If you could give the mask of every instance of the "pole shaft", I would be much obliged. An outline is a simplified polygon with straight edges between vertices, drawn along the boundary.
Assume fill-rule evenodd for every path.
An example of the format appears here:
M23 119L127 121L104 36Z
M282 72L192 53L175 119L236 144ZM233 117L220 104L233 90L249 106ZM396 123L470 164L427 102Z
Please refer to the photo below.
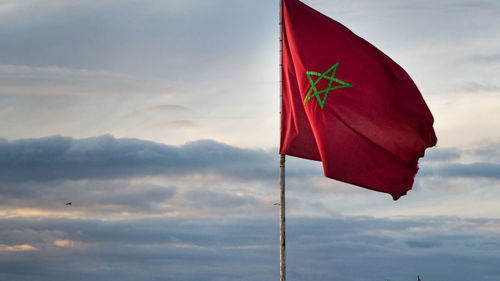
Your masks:
M280 153L280 281L286 281L286 251L285 218L285 155ZM282 88L283 72L282 68L283 56L283 0L279 0L279 24L280 42L279 40L280 48L280 63L279 61L280 69L280 123L280 134L281 132L281 118L282 94Z
M285 155L281 154L280 157L280 281L286 281L286 235L285 228L286 230L285 223L286 223L285 216Z
M286 159L284 154L280 154L280 281L286 281L286 243L285 210L285 159ZM280 110L280 128L281 128L282 94L282 53L283 20L283 0L279 0L279 41L280 63L279 61L280 69Z

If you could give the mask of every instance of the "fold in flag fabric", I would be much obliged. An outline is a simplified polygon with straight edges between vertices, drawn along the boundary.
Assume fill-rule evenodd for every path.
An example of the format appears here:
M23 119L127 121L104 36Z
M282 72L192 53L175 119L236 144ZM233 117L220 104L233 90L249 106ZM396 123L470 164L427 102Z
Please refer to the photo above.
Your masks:
M280 153L307 159L322 161L325 175L330 178L389 194L396 200L411 189L418 169L418 159L423 156L426 148L434 146L437 140L433 127L434 119L418 89L404 69L368 42L356 35L343 25L309 7L298 0L283 0L282 51L282 103Z

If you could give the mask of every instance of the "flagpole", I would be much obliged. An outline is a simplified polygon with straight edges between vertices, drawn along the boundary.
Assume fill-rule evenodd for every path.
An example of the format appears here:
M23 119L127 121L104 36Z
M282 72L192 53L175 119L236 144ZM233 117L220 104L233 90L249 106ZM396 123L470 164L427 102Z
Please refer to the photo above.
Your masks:
M280 281L286 281L286 252L285 217L285 155L281 154L280 157Z
M286 281L286 239L285 226L285 155L280 153L280 281ZM283 0L279 0L279 28L280 59L280 112L281 117L282 89L282 47L283 13ZM280 121L280 128L281 126L281 119Z

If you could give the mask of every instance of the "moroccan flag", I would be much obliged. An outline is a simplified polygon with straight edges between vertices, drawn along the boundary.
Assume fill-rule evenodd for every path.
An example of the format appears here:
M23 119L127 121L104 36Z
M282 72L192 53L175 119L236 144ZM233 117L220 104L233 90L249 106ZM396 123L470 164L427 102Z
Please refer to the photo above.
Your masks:
M434 146L437 141L433 128L433 117L418 89L407 73L389 57L339 23L318 12L297 0L283 0L282 59L282 104L280 153L307 159L322 161L325 175L331 178L370 189L391 194L394 200L407 193L412 187L418 168L418 159L423 156L426 148Z

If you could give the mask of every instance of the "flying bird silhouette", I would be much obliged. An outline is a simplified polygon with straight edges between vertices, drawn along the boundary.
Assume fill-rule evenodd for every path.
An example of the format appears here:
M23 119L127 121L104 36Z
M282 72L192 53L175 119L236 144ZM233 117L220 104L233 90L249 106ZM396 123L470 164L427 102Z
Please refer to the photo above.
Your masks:
M72 202L69 202L64 205L72 205Z

